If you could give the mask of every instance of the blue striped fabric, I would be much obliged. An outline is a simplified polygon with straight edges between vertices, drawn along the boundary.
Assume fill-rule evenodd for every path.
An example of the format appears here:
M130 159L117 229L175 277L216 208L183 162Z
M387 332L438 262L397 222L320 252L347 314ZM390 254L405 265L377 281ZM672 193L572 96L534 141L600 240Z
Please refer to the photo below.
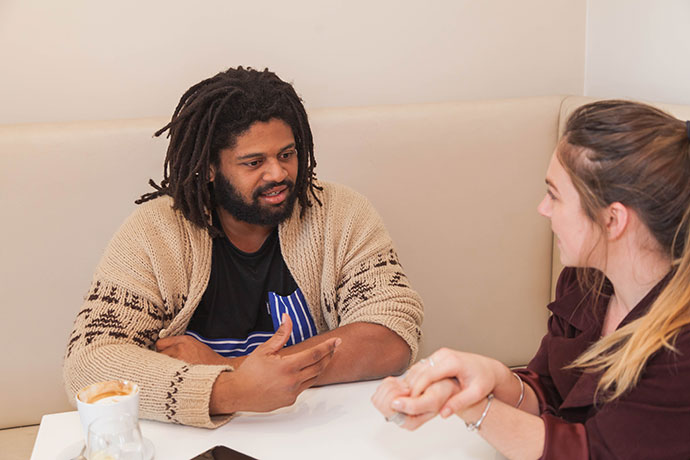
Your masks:
M293 327L291 336L286 345L293 345L309 338L317 334L316 328L304 296L299 288L294 293L288 296L280 296L273 292L268 292L268 306L273 322L274 330L277 330L281 323L282 314L287 313L293 321ZM254 351L258 346L265 342L272 336L273 332L253 332L245 339L209 339L189 330L184 333L189 335L210 347L217 353L225 357L235 357L247 355Z
M246 355L252 352L260 345L269 339L274 334L270 332L257 332L250 334L248 338L244 339L207 339L192 331L189 330L184 333L191 336L210 347L217 353L225 357L237 357Z
M291 336L286 345L290 346L305 340L317 334L316 328L306 303L306 299L299 288L294 293L286 297L279 296L273 292L269 292L268 296L269 300L270 313L273 321L274 330L277 330L281 323L280 322L283 313L287 313L290 317L293 323L293 327Z

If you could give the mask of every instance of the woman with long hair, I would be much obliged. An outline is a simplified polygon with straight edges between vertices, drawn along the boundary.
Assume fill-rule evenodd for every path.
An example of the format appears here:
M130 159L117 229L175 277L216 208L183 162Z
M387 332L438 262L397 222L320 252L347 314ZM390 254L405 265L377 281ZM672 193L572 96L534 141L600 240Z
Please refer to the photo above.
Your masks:
M595 458L648 459L690 459L690 243L688 227L690 216L690 122L683 122L655 108L639 103L613 100L586 104L572 113L546 173L547 192L537 211L550 220L565 268L560 275L545 337L528 367L514 372L495 359L442 348L415 365L402 377L385 379L371 400L387 418L412 431L439 413L443 418L456 414L508 458L579 459Z

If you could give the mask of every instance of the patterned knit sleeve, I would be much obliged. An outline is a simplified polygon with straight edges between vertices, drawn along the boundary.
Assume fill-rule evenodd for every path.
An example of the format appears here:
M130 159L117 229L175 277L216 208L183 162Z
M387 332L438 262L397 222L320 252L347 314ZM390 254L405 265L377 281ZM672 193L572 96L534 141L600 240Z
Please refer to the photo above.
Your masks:
M420 296L412 289L403 269L390 237L380 217L368 200L350 190L351 195L345 200L348 204L346 210L341 210L348 217L340 221L342 226L339 230L342 236L340 249L345 251L344 262L339 274L339 281L335 289L333 304L337 310L341 326L356 322L368 322L383 325L398 334L408 345L411 351L410 362L415 360L421 335L421 325L423 317L423 306Z
M66 351L63 372L67 392L72 400L79 389L94 382L115 379L123 379L135 382L140 386L140 415L145 418L161 421L213 428L227 421L229 417L209 417L209 405L212 386L220 372L233 369L229 366L190 365L154 351L154 345L161 332L182 308L187 300L184 295L168 296L161 292L172 292L169 285L160 290L159 284L171 284L170 280L162 279L158 273L165 258L160 256L156 242L146 236L156 234L149 226L150 215L139 208L121 227L109 244L96 270L93 281L75 321Z

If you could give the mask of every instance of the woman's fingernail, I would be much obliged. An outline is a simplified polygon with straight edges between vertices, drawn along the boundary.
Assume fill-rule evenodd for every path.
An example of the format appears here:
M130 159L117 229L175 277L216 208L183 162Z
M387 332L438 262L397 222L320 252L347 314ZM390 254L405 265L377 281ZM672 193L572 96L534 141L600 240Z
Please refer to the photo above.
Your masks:
M452 412L449 408L443 408L440 414L441 414L442 418L446 418L450 416Z
M394 400L392 403L392 407L399 410L400 409L402 409L402 402L399 400Z

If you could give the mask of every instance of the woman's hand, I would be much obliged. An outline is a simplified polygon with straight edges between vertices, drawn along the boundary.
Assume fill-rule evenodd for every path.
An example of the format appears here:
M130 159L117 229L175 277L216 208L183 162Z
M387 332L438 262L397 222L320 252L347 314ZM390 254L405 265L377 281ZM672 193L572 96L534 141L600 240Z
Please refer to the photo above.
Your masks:
M410 392L409 387L404 383L403 378L387 377L372 396L373 405L389 420L392 416L400 420L395 422L400 426L411 431L416 429L437 415L449 398L459 391L459 386L454 379L446 379L433 383L420 396L413 398L409 397Z
M393 401L402 396L409 396L409 388L400 377L386 377L376 390L374 394L371 398L373 404L382 414L387 420L393 416L397 412L392 406Z
M459 413L476 404L495 390L499 383L508 382L513 378L509 369L501 363L493 359L479 355L442 348L434 353L428 358L422 360L413 366L404 376L404 382L410 390L409 397L413 399L418 398L436 383L448 379L455 379L460 388L446 401L440 411L441 416L445 418L454 413Z

